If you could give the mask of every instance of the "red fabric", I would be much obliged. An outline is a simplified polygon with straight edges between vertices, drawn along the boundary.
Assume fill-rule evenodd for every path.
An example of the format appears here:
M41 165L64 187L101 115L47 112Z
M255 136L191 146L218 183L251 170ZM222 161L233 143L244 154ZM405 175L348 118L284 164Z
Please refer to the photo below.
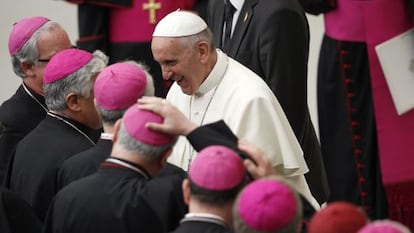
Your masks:
M337 10L330 11L326 13L324 17L325 23L325 30L327 35L332 38L339 40L361 42L365 40L364 28L362 10L360 6L360 2L353 0L337 0Z
M118 2L114 1L109 1L107 2L99 0L93 1L95 0L65 0L70 3L79 5L82 4L87 4L99 6L114 8L121 8L130 7L132 4L128 1L133 1L131 0L126 0Z
M414 180L409 180L409 181L392 184L387 184L386 189L388 200L389 206L390 206L389 210L389 214L390 218L398 221L403 223L413 231L414 229L414 199L412 194L414 193Z
M375 113L378 135L383 182L386 184L410 180L414 180L414 170L411 168L414 163L414 158L412 154L414 142L414 111L411 111L401 116L398 116L394 105L377 56L375 50L375 46L384 41L405 31L414 26L412 22L409 18L404 4L404 0L373 0L363 2L363 8L364 22L366 26L366 39L370 65L371 81L373 92Z
M372 0L368 1L361 1L361 5L363 10L366 39L369 59L372 89L377 128L377 134L379 145L382 178L387 195L389 206L389 217L410 226L414 231L414 200L413 196L414 188L414 171L413 167L414 161L413 151L414 139L414 111L412 110L404 115L398 116L387 85L375 50L375 46L386 40L391 38L413 27L414 27L413 18L409 13L405 0Z
M195 0L155 0L155 2L161 4L161 8L156 11L156 23L152 24L149 21L149 10L143 10L143 4L149 3L149 0L133 0L133 8L117 9L112 9L110 17L110 41L114 43L121 42L146 42L151 41L153 32L156 24L159 20L169 13L178 9L184 10L188 10L192 9L195 3Z

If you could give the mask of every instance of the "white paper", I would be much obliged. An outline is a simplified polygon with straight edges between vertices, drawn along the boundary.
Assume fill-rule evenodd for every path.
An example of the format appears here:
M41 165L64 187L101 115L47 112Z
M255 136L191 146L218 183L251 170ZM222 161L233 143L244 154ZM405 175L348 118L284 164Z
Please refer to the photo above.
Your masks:
M414 108L414 28L413 28L386 41L380 44L375 47L383 72L392 96L393 101L399 116Z

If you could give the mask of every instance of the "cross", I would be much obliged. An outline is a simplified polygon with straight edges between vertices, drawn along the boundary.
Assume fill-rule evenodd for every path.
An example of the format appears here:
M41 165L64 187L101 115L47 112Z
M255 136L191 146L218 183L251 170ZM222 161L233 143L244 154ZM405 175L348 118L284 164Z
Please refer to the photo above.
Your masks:
M156 22L156 10L161 9L161 3L159 2L155 2L155 0L149 0L149 2L143 4L143 10L149 10L149 23L151 24L155 24Z

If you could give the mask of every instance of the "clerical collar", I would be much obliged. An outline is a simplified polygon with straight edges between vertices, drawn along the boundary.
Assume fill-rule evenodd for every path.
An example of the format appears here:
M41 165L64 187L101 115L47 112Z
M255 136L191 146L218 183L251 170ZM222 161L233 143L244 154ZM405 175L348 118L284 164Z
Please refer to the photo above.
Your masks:
M187 213L184 218L180 221L181 223L191 221L198 221L214 223L222 226L228 228L228 226L224 219L221 217L220 216L208 213Z
M104 140L108 140L112 141L113 138L113 134L109 133L101 133L100 139Z
M150 179L151 177L149 173L147 172L145 168L138 164L134 163L131 162L124 159L112 157L105 159L106 163L107 162L119 165L125 168L127 168L136 172L140 174L146 178L146 179Z
M46 114L48 111L48 110L45 103L45 99L44 96L38 94L30 88L24 83L22 83L22 86L24 90L29 96L31 98L41 107L45 110Z
M199 88L194 95L197 97L201 96L208 92L218 85L218 84L224 75L225 72L227 68L228 62L228 58L226 54L221 51L221 50L217 49L217 61L212 70L205 80L200 86Z
M93 134L94 130L86 126L79 122L74 120L58 114L54 112L50 111L46 114L53 118L57 119L63 122L67 125L72 128L83 136L93 145L95 145L96 144L94 140L91 139L91 135Z

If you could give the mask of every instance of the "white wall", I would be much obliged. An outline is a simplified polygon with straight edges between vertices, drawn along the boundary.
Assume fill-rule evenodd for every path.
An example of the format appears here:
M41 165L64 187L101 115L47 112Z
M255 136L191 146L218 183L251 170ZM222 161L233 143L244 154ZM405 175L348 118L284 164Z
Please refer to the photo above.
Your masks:
M0 26L1 30L0 41L0 69L2 72L0 80L0 104L14 93L21 81L12 71L10 59L8 51L8 36L14 22L24 17L40 15L45 16L55 21L59 22L68 33L73 44L77 38L77 15L76 6L63 1L55 0L1 0L0 7ZM313 122L317 129L316 96L316 70L321 39L324 28L321 16L312 16L308 15L311 33L311 39L309 65L309 79L308 86L309 105Z

